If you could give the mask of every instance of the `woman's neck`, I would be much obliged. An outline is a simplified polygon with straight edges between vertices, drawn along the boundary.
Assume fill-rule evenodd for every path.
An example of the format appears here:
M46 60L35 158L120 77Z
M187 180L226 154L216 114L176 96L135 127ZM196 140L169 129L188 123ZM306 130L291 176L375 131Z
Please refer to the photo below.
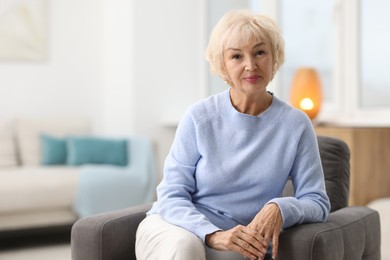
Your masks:
M266 91L253 95L238 94L231 88L230 92L230 96L231 102L234 108L241 113L256 116L268 109L268 108L272 103L272 98L273 100L272 94Z

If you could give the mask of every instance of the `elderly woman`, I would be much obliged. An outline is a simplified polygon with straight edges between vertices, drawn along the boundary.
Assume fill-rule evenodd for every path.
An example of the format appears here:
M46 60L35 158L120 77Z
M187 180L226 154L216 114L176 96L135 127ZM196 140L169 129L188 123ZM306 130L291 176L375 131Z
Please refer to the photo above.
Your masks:
M277 26L271 19L245 11L236 11L225 14L213 30L206 53L207 58L213 71L226 81L230 88L193 105L187 110L178 127L174 141L165 162L164 177L157 189L158 199L137 231L136 252L138 259L240 259L244 258L259 259L275 258L278 250L278 237L281 229L304 223L325 221L329 213L330 205L325 189L323 173L315 134L309 119L304 113L291 107L267 91L267 87L284 60L284 44ZM280 197L288 178L291 178L295 191L295 197Z

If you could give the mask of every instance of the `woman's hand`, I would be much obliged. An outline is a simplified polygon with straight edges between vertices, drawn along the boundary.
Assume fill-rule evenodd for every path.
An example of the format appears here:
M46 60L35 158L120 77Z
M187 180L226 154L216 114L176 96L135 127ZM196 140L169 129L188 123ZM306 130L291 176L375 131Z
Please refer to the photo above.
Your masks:
M279 206L275 203L268 204L259 212L248 226L250 228L257 231L260 237L263 237L267 249L272 238L273 251L272 249L272 258L275 259L278 251L279 235L282 227L283 221Z
M268 246L262 238L259 232L253 229L240 225L226 231L217 231L213 233L206 236L206 244L210 247L216 250L227 251L232 251L236 252L240 254L246 258L253 259L263 259L266 253Z

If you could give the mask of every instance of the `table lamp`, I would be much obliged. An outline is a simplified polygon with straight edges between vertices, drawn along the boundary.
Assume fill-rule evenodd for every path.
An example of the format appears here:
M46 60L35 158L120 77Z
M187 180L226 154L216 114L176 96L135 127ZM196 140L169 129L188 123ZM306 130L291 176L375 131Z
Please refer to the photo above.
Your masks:
M320 81L317 71L313 68L306 67L304 68L299 68L296 72L293 79L291 88L290 93L290 104L294 107L299 109L305 112L309 117L312 120L317 116L321 107L322 99L322 93Z

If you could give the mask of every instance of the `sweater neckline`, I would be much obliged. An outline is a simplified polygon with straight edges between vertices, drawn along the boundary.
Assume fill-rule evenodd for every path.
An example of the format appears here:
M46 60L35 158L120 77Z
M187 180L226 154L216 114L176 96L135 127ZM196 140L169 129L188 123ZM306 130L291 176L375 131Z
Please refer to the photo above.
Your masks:
M222 92L222 109L221 113L226 117L239 123L241 126L267 123L270 123L277 118L278 118L280 111L281 101L277 98L276 98L274 94L270 92L273 98L270 106L264 111L258 115L254 116L254 115L245 114L240 112L232 105L230 97L230 88Z

